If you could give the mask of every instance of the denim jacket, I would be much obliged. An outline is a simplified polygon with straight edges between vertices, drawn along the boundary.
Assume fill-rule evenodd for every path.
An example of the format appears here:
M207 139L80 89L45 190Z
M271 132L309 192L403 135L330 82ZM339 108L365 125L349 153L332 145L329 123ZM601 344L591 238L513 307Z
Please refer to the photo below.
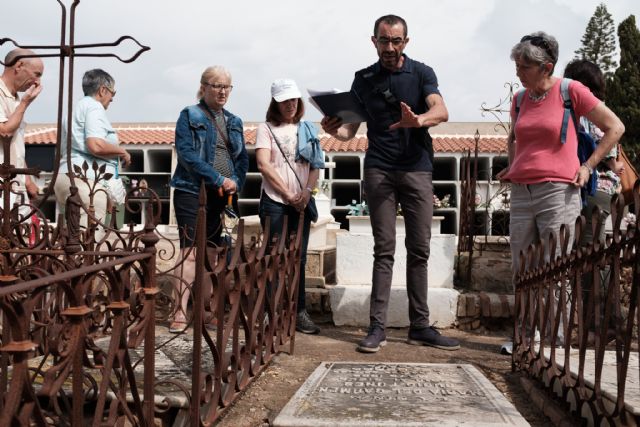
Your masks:
M215 126L211 120L198 105L192 105L183 109L176 124L175 133L175 145L178 162L170 184L174 188L195 194L199 192L201 180L204 179L206 185L221 187L224 180L223 176L213 168L217 135ZM242 119L223 109L229 141L228 148L232 163L233 176L229 177L236 183L238 193L242 188L245 182L249 163L244 139Z

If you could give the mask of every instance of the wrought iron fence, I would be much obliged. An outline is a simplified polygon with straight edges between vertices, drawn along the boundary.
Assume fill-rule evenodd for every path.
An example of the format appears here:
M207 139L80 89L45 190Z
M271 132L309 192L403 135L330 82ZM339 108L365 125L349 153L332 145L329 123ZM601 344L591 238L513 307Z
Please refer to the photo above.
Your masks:
M497 190L493 192L493 185L498 171L495 165L481 170L478 159L480 137L479 130L475 133L475 144L473 152L467 151L462 163L461 179L460 213L458 239L456 273L458 280L472 282L473 256L481 255L484 249L496 242L508 243L509 237L510 184L503 182ZM508 92L506 97L493 106L481 105L481 115L490 114L498 121L494 128L509 135L511 123L502 119L502 114L508 113L515 89L519 87L517 83L505 83ZM487 181L486 194L479 194L478 180ZM497 236L490 240L488 235Z
M481 238L472 240L476 249L482 252L483 248L489 243L488 235L497 236L493 241L508 243L509 235L510 183L501 183L498 189L493 191L493 185L496 181L495 177L502 166L493 165L484 170L476 168L475 180L486 180L488 184L486 194L480 194L477 190L472 205L476 214L482 213L483 216L469 215L470 226L466 227L474 230L473 235ZM497 122L494 128L509 136L511 128L510 115L507 121L502 121L502 114L509 114L511 104L515 90L520 86L516 83L508 82L503 85L507 90L507 95L499 100L497 104L492 106L483 103L480 109L483 117L489 113ZM507 155L507 151L499 154Z
M471 270L474 245L474 230L473 225L475 214L476 187L478 172L478 152L479 132L476 131L474 156L472 160L470 151L467 151L461 176L460 214L457 252L458 252L457 274L460 278L462 265L460 262L462 252L468 254L468 260L465 273L467 278L471 278Z
M598 239L584 246L571 248L570 233L564 225L558 236L552 235L529 247L526 254L521 254L521 267L516 280L516 314L514 334L513 368L526 372L569 403L571 409L586 418L590 425L637 425L640 421L637 414L638 380L640 376L638 345L640 266L640 180L635 185L635 217L624 216L624 201L614 196L611 209L613 232L603 242ZM584 229L585 217L579 217L575 225L575 242L579 242ZM600 227L600 221L593 220L594 227ZM635 405L635 412L630 409L630 401ZM593 235L598 236L599 230L595 229Z
M31 227L21 227L11 218L12 235L2 235L0 274L0 308L2 331L0 346L0 425L112 425L125 419L132 425L151 425L176 405L187 411L194 426L214 421L268 364L279 351L294 351L297 287L300 270L300 232L290 239L278 238L270 244L265 237L246 246L244 242L244 222L240 220L236 245L206 249L204 225L206 221L205 202L202 193L198 224L196 254L196 279L189 289L193 292L191 322L184 334L172 336L166 333L165 321L177 308L174 294L161 291L157 285L161 281L175 281L179 263L163 272L156 268L156 257L169 257L166 253L156 254L159 238L153 220L158 218L159 200L146 202L148 223L142 231L108 229L100 240L94 242L95 229L82 230L79 248L69 251L69 232L61 218L55 227L44 222L36 230L37 239L33 247L26 246ZM188 357L180 379L163 377L157 366L157 351L186 336ZM212 317L218 326L213 332L205 327ZM213 286L209 298L204 298L206 286ZM163 247L173 251L173 244L165 241Z
M481 253L489 242L489 235L498 236L491 242L498 241L508 242L509 220L510 184L501 184L497 191L492 191L493 177L495 173L491 170L481 170L478 162L479 145L481 137L478 131L476 131L474 152L467 151L462 162L460 207L459 232L457 251L458 255L457 272L457 277L471 280L472 261L476 252ZM482 197L478 191L478 181L482 175L487 182L487 193ZM465 262L461 262L463 255L467 257ZM483 201L479 201L480 197Z
M145 210L143 229L131 224L125 229L116 229L114 210L108 224L94 215L93 197L104 190L94 186L89 206L82 205L75 182L89 183L87 172L109 179L97 165L86 165L71 176L71 194L55 224L49 223L40 209L42 202L53 195L57 169L41 200L32 204L20 197L12 204L9 196L15 192L15 175L40 173L36 168L20 169L11 164L9 154L10 138L0 138L5 155L0 168L0 230L0 425L41 425L70 426L126 424L152 426L157 419L175 415L175 410L192 425L208 425L214 422L281 350L294 351L296 310L300 261L301 228L290 236L283 232L270 243L265 235L245 243L243 221L239 221L235 243L209 248L205 240L206 198L203 184L197 221L196 264L195 281L187 287L192 294L190 322L183 334L168 334L164 322L178 310L173 285L179 279L180 262L170 268L158 267L158 260L165 265L178 254L173 242L157 230L162 205L156 194L147 188L145 197L128 192L125 208L131 212ZM75 0L71 4L69 37L66 41L67 8L61 1L61 44L49 46L22 46L8 38L0 39L0 46L9 43L21 48L55 51L17 57L55 57L60 59L57 125L61 130L64 97L68 99L66 114L71 121L73 101L73 57L114 57L130 63L148 48L127 35L112 43L79 45L74 42L75 10L81 1ZM163 377L159 352L182 340L182 364ZM130 39L141 48L131 58L123 59L113 53L83 53L83 49L112 47ZM56 169L62 154L70 161L71 146L68 134L66 154L61 152L61 132L57 132ZM216 323L214 332L204 325Z

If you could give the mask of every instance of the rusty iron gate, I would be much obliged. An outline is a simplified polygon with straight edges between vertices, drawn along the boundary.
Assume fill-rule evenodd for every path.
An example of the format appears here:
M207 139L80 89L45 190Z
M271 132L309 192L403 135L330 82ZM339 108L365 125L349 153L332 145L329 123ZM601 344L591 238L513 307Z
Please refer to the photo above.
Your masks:
M458 260L456 265L457 273L457 277L460 278L462 265L460 261L462 253L467 253L468 259L465 269L465 276L469 281L471 277L472 260L474 247L474 228L476 188L478 173L478 152L480 136L477 130L474 138L475 144L473 159L470 150L466 151L461 176L460 214L458 234L457 256Z
M500 236L494 241L507 242L509 238L509 219L508 212L510 200L510 183L502 183L497 191L491 193L490 189L500 168L494 164L483 170L479 168L478 154L481 135L477 129L474 138L474 151L467 150L461 162L460 181L461 185L460 206L460 214L458 228L458 237L456 273L459 280L466 280L471 282L471 273L474 255L479 254L489 245L489 235ZM497 121L495 129L509 136L511 125L510 120L504 121L501 114L508 114L515 90L520 85L508 81L504 86L507 90L507 95L499 100L495 105L488 105L483 102L480 108L483 117L488 113ZM485 181L489 184L486 196L479 203L478 180ZM500 201L501 209L497 210L493 206L495 201ZM478 215L481 211L485 216L479 220ZM467 260L461 263L466 255Z
M637 411L630 411L629 401L637 398L640 369L638 346L640 267L640 180L635 185L635 217L624 214L623 198L614 197L611 208L613 231L603 242L597 238L589 244L572 248L569 230L564 225L558 236L554 234L529 247L527 253L521 253L521 267L516 280L516 315L514 331L513 369L522 371L536 379L566 402L569 409L586 418L590 425L637 425L640 421ZM584 229L585 217L579 217L575 225L575 242L579 242ZM595 229L593 235L598 237L600 224L595 216L593 222Z
M38 175L38 169L18 169L9 162L10 137L0 139L5 155L0 168L1 209L0 213L0 425L49 425L53 426L116 425L153 426L158 419L166 421L176 402L191 425L208 425L215 421L280 351L294 351L296 310L300 263L301 227L289 237L284 232L269 242L266 234L245 242L244 221L239 222L234 243L208 249L204 229L206 222L206 194L202 189L197 221L196 280L190 285L192 309L189 326L185 333L165 338L166 322L179 306L171 286L161 288L160 284L178 281L180 262L169 268L158 268L157 260L165 262L177 254L175 244L157 230L161 209L160 198L150 189L139 188L145 196L129 191L124 209L145 214L142 230L134 224L117 230L114 210L108 224L94 216L93 198L99 190L94 186L90 205L86 209L79 198L75 181L89 182L86 171L91 170L100 178L110 179L100 167L86 164L71 174L71 195L55 224L48 222L41 211L42 204L51 196L62 154L70 161L69 134L66 153L61 153L61 132L58 131L54 174L41 199L30 204L21 198L11 205L10 198L18 174ZM61 44L48 46L25 46L5 37L0 43L35 50L36 54L17 57L54 57L60 59L57 125L61 130L64 98L67 102L66 117L72 118L74 57L113 57L123 62L132 62L148 48L127 35L113 43L79 45L74 42L75 11L81 1L74 0L69 10L58 0L61 11ZM192 341L187 380L157 378L157 352L174 340L187 337ZM85 51L117 46L129 40L140 47L132 57L124 59L112 53ZM205 322L215 318L216 330L205 329ZM81 225L81 214L89 219ZM36 53L45 49L55 53ZM67 17L70 23L67 42Z

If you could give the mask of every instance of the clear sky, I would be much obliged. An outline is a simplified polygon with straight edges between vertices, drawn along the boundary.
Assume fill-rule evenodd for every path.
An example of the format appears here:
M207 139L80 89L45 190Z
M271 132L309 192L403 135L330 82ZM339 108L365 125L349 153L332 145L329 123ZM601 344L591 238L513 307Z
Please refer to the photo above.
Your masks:
M107 112L113 122L174 122L183 107L194 102L200 75L207 65L223 65L232 72L234 89L226 107L245 121L263 121L270 98L270 82L277 77L294 78L302 89L349 89L355 71L376 62L377 56L370 39L375 19L391 12L407 19L410 41L404 50L409 56L434 67L452 121L481 121L491 119L480 114L480 104L494 104L506 96L505 82L517 81L513 64L509 57L510 49L524 34L542 30L554 35L560 43L560 58L555 72L558 76L580 46L580 40L599 0L407 0L403 2L338 0L231 1L195 0L82 0L77 8L76 43L114 42L120 35L130 35L152 48L132 64L122 64L115 59L77 58L73 99L81 98L80 78L85 70L100 67L111 73L116 80L117 96ZM60 41L60 8L56 0L3 0L0 16L0 38L9 37L24 45L54 44ZM25 120L31 123L55 122L56 116L59 70L58 60L46 59L43 83L44 91L29 109ZM607 0L606 5L617 25L632 13L640 20L640 0ZM306 119L319 120L321 115L308 104ZM128 57L134 48L127 44L116 51ZM2 58L13 46L6 44L0 48Z

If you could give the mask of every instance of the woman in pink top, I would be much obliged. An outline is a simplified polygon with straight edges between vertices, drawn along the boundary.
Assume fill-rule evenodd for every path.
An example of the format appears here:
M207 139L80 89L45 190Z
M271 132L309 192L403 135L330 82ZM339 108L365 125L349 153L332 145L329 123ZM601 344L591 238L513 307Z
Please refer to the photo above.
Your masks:
M581 83L574 81L569 85L569 93L575 113L578 117L584 116L605 132L596 149L588 160L580 164L577 155L577 136L572 120L569 120L565 144L561 142L561 131L564 109L560 87L561 79L554 77L553 73L558 57L558 44L555 38L543 32L537 32L523 37L511 50L511 59L515 61L517 75L525 90L516 121L515 96L512 105L512 127L508 140L509 166L498 174L499 179L511 183L510 230L513 273L517 273L520 268L520 253L540 238L546 239L552 231L558 235L562 223L568 225L572 239L575 221L580 213L581 206L579 190L587 181L597 164L616 144L624 132L624 126L617 116L597 98ZM545 257L549 258L549 248L545 248Z

